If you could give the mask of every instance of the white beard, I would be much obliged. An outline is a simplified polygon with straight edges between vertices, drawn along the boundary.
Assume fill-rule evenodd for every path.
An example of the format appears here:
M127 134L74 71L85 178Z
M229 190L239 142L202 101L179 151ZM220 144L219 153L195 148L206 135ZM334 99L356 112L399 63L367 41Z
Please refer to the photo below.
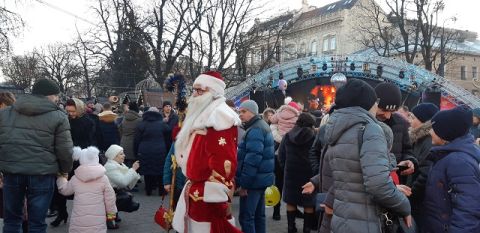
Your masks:
M214 100L213 93L207 92L202 95L195 97L190 97L188 104L188 108L185 119L182 125L182 127L176 139L175 150L178 154L178 152L185 149L188 145L191 133L195 130L193 126L196 120L204 111Z

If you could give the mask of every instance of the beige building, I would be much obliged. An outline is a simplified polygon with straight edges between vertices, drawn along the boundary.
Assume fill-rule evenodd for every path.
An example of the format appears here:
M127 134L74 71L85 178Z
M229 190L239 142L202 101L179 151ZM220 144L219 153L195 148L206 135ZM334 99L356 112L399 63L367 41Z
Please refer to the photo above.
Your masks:
M268 67L298 58L309 56L336 55L347 55L365 49L357 29L360 23L364 26L369 24L361 21L369 0L343 0L335 2L320 8L311 7L303 0L301 9L296 11L288 12L264 22L256 21L249 35L255 34L256 38L252 44L247 59L248 73L254 74ZM445 69L445 77L476 95L480 95L480 80L477 88L474 84L474 79L478 79L480 66L480 43L477 39L476 33L462 31L460 40L455 42L455 51ZM417 57L420 62L422 56L418 52ZM437 58L436 65L440 62Z

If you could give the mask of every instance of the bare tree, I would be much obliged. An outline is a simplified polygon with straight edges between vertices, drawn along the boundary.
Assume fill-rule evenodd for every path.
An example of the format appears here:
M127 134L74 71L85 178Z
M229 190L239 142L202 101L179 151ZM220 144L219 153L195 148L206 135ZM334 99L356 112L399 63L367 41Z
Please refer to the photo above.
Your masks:
M22 18L16 13L6 8L4 1L0 8L0 55L3 55L9 52L11 48L10 41L12 36L18 35L24 25Z
M434 70L434 64L440 55L441 56L440 69L442 69L449 60L447 55L456 49L454 41L458 38L458 32L455 30L446 30L444 26L439 26L439 15L445 9L445 4L443 0L432 1L422 0L414 0L417 11L417 19L421 33L420 45L423 59L424 68L430 71Z
M92 92L98 80L95 78L97 77L95 74L99 67L93 64L98 63L98 59L95 58L93 54L89 51L89 43L82 38L81 34L77 31L78 36L77 40L74 44L74 51L82 70L82 79L86 94L87 98L92 98Z
M207 10L205 17L206 22L202 24L200 30L202 33L202 37L207 37L207 41L206 45L202 46L206 55L207 63L207 67L214 68L221 71L228 69L229 62L232 55L236 52L238 42L242 32L246 30L246 26L251 21L256 7L253 4L253 0L209 0L207 4Z
M43 49L38 52L39 66L41 70L43 76L56 82L59 86L62 93L69 95L71 95L74 87L78 84L81 79L82 75L82 68L78 64L74 50L72 48L73 46L66 44L61 44L57 43L57 44L50 45Z
M16 86L25 90L31 87L35 80L41 77L41 72L39 68L39 59L35 53L31 53L20 56L14 56L9 59L3 66L3 72L6 77L6 81Z
M171 1L161 0L155 4L152 14L147 18L145 37L155 59L153 70L151 68L150 72L161 84L168 73L171 73L178 58L183 55L191 41L192 36L194 32L200 24L202 16L205 10L203 0L183 0Z
M359 42L365 47L373 49L377 55L387 57L391 55L390 52L395 50L393 49L401 43L397 43L396 30L389 22L388 17L377 2L374 0L368 0L359 4L360 13L358 16L358 22L363 22L354 26L354 30L358 37Z

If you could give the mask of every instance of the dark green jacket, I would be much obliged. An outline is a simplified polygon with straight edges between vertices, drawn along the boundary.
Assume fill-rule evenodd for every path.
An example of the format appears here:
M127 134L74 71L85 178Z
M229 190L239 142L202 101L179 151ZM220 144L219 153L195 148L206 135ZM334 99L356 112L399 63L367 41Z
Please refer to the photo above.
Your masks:
M0 171L11 174L34 175L39 175L56 174L57 172L68 173L72 167L72 151L73 145L70 132L70 126L66 114L59 109L55 104L43 96L25 95L18 99L16 103L12 106L0 111Z

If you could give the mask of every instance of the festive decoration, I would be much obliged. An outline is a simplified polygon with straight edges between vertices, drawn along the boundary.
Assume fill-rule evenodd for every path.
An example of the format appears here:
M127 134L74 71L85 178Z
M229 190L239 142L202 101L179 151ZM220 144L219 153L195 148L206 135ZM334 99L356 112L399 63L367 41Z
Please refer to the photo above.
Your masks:
M335 73L331 78L330 80L331 84L335 86L336 90L347 83L347 77L342 73Z
M176 98L176 102L175 104L179 111L179 112L183 112L187 109L187 104L186 99L187 93L184 75L180 74L170 74L165 81L165 89L170 92L175 93L175 91L177 95Z
M278 81L278 86L279 90L280 90L285 93L286 88L287 90L288 85L287 81L283 79L282 79Z
M265 202L266 206L274 206L279 203L280 199L280 192L276 186L274 185L271 186L266 188L265 193Z

